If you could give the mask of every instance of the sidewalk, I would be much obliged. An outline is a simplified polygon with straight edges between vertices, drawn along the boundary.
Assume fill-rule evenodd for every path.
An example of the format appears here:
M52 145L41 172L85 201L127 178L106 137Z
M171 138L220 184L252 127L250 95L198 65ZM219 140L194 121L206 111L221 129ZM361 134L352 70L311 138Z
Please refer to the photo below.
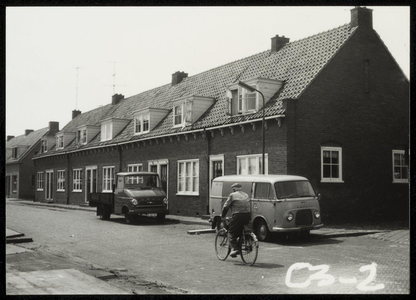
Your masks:
M365 235L372 238L403 244L410 244L410 234L408 228L392 229L391 226L376 225L358 226L351 224L347 224L343 225L331 226L325 225L322 229L311 231L311 235L315 237L331 237L354 236ZM18 202L19 204L67 209L82 210L87 211L96 212L96 208L94 207L75 205L60 204L54 203L45 203L35 202L28 200L23 200L14 198L10 198L6 201ZM211 228L211 223L208 222L208 219L200 217L193 217L177 215L167 215L165 220L187 224L191 224L204 226L206 228Z

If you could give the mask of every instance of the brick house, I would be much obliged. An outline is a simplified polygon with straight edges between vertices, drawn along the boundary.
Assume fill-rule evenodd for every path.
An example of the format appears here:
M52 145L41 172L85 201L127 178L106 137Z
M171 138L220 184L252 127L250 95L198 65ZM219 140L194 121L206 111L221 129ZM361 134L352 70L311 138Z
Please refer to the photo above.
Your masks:
M261 173L264 166L266 174L288 174L305 176L322 195L321 206L324 222L335 220L392 219L408 218L409 210L408 160L409 136L409 81L372 27L372 10L358 7L351 10L351 23L298 41L289 42L289 38L277 35L271 39L271 49L192 76L184 72L173 73L171 83L127 98L119 94L113 95L111 103L84 113L73 111L73 119L56 134L56 144L45 153L40 153L33 159L38 178L46 178L43 182L37 181L36 202L48 198L59 203L86 204L88 193L93 191L110 192L115 173L122 171L146 170L159 172L168 195L170 214L207 215L210 181L220 175ZM265 121L265 162L262 161L262 126L263 116ZM240 80L261 92L250 92L237 84ZM56 187L46 196L44 186L49 183Z
M54 138L55 133L59 131L59 122L50 122L48 127L40 129L35 131L30 129L25 130L25 134L16 137L7 135L5 163L6 163L5 186L6 197L26 199L33 199L34 197L35 178L34 165L32 159L42 149L40 149L43 144L41 139Z

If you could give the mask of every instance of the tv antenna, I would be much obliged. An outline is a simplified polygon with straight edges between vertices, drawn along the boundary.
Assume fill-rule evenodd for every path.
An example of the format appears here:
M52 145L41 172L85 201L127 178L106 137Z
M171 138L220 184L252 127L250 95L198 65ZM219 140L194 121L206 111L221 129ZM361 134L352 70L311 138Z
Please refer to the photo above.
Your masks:
M77 109L78 97L78 83L79 73L79 69L83 67L76 67L77 72L76 79L76 104L75 109Z

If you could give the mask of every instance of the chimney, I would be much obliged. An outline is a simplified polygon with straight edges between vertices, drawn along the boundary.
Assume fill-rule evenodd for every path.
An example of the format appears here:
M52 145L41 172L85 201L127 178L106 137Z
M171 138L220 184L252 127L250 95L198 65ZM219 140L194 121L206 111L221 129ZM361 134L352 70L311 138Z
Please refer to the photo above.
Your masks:
M15 137L16 136L8 135L7 137L7 141L9 141Z
M80 110L73 110L72 113L72 119L73 119L82 113L81 112Z
M33 132L35 131L31 129L26 129L25 132L25 136L29 135L32 131Z
M124 95L120 94L114 94L112 97L112 105L115 105L119 103L120 101L120 100L124 99Z
M179 83L184 79L188 77L188 74L186 73L177 71L173 74L172 75L172 83L171 85L173 86Z
M49 121L49 131L48 135L50 136L53 135L54 137L55 133L59 132L59 122L55 122L51 121L50 123Z
M289 42L290 39L283 36L281 38L279 35L275 35L277 36L271 38L271 51L274 52L278 51Z
M357 26L364 29L373 29L372 14L372 9L369 9L365 7L355 7L355 8L351 10L351 27L355 27Z

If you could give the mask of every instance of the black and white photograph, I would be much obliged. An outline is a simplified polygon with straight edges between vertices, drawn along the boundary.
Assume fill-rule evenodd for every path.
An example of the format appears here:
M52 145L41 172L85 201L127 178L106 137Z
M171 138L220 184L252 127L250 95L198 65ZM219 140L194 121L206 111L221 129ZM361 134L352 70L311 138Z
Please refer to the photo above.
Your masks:
M410 6L32 6L4 6L5 73L4 98L5 283L5 295L137 295L157 297L177 295L410 295Z

